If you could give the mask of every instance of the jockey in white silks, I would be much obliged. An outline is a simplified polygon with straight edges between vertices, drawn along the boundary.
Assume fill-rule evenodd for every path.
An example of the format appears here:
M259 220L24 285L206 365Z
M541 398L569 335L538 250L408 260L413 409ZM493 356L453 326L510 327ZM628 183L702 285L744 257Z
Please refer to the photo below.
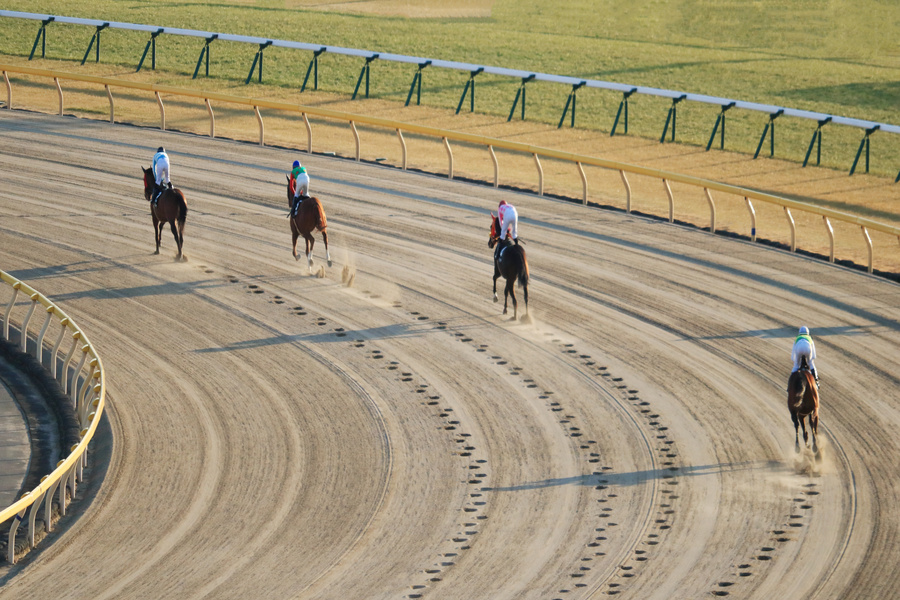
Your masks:
M798 335L795 339L792 350L792 356L793 366L792 373L796 372L800 369L801 358L805 356L811 372L818 383L818 377L814 361L816 357L815 346L810 334L807 326L801 326Z
M164 147L159 147L153 158L152 165L152 171L154 175L156 187L156 192L153 199L155 201L161 192L170 185L170 167L169 160Z
M507 231L509 231L514 242L518 245L517 234L517 222L518 218L516 208L502 200L498 207L498 217L500 224L500 230L497 237L502 240L506 237Z

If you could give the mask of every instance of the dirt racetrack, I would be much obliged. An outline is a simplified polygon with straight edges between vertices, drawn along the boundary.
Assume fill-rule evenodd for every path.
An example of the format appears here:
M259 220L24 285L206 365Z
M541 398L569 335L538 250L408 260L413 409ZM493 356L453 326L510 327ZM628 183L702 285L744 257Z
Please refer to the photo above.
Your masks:
M79 518L2 578L2 598L304 598L581 599L612 595L643 600L719 596L768 599L897 597L900 558L897 462L900 290L897 284L808 258L661 222L344 160L311 156L312 189L325 203L334 265L317 278L291 257L283 180L286 151L226 141L45 115L0 114L0 266L49 295L88 332L107 366L112 452L105 480ZM487 211L504 198L517 206L531 270L529 322L510 322L491 301ZM796 454L784 390L793 335L803 323L813 329L822 381L821 464ZM139 171L161 143L171 151L173 180L187 195L186 263L173 263L174 241L167 231L157 257Z

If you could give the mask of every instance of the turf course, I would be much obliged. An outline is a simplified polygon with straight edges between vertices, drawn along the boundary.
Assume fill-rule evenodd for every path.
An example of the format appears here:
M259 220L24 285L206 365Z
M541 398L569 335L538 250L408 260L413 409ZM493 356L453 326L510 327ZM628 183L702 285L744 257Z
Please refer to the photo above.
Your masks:
M59 1L7 0L6 9L253 35L460 61L679 90L804 109L888 123L900 123L900 4L875 0L721 2L710 0L637 0L625 3L608 0L457 2L446 9L436 0L328 4L319 0L250 0L212 4L190 0L163 4L148 1L76 0ZM180 86L229 87L246 79L256 48L246 44L212 43L209 79L190 80L202 47L202 39L163 36L159 39L156 81ZM33 65L89 71L93 64L78 66L93 32L88 27L49 25L46 59ZM299 91L312 53L270 48L265 53L264 85ZM580 90L576 126L609 132L622 96L615 92ZM414 66L375 61L372 65L370 97L404 102L413 78ZM142 34L106 30L102 35L101 65L134 70L148 38ZM457 71L425 69L421 102L455 110L468 75ZM714 106L681 103L678 112L677 142L706 146L719 109ZM823 129L822 164L848 171L864 131L831 125ZM362 65L359 59L325 55L319 61L319 90L351 95ZM659 139L669 107L668 100L637 96L631 99L629 134ZM561 85L529 83L526 119L556 124L570 90ZM754 153L768 117L762 113L729 111L725 149ZM519 81L482 75L477 80L476 112L507 116ZM783 117L777 121L776 156L802 162L816 123ZM39 23L0 18L0 57L28 58ZM900 137L877 132L871 139L871 173L894 177L900 168Z

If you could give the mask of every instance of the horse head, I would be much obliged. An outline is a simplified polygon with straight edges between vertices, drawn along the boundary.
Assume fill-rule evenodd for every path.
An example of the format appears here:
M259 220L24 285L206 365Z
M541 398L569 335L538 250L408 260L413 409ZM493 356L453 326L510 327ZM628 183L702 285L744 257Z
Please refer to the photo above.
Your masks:
M498 218L491 211L491 227L489 240L488 245L492 250L498 241L498 237L499 225Z
M145 196L149 199L149 195L153 189L154 181L153 173L151 168L145 168L141 167L143 172Z

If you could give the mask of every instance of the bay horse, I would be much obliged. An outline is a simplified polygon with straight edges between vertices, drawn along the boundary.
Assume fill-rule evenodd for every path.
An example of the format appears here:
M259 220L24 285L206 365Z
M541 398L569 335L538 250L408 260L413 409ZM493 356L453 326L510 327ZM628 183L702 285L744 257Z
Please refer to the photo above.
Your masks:
M799 435L798 426L803 428L804 443L808 446L808 435L804 419L808 417L812 434L812 450L816 457L819 458L819 452L817 444L817 435L819 400L818 388L808 363L807 356L802 356L799 370L790 374L788 385L788 398L787 403L795 429L795 452L800 453Z
M155 236L156 249L154 254L159 254L162 233L165 223L169 223L177 245L176 261L182 260L186 262L187 258L182 252L183 244L183 233L186 219L187 209L185 198L180 189L174 188L168 188L161 193L155 204L151 202L151 211ZM145 199L150 201L155 188L155 179L151 168L142 168L144 176L144 191Z
M299 206L292 210L290 216L290 223L292 235L292 250L295 260L300 260L296 249L298 237L302 235L306 243L306 256L308 263L309 272L312 273L313 269L312 251L316 239L312 235L313 229L321 232L326 252L326 258L328 266L333 266L328 247L327 223L324 209L319 199L315 197L306 196L299 202ZM290 178L286 176L288 181L287 190L288 203L291 207L294 194Z
M491 212L492 221L488 246L494 250L493 301L498 303L497 288L497 279L502 276L506 281L504 293L504 303L503 314L507 314L508 296L512 297L514 312L513 320L517 319L517 301L515 291L516 281L522 287L525 301L525 316L528 316L528 293L529 271L526 254L524 248L510 240L508 234L502 240L499 236L500 227L499 218Z

